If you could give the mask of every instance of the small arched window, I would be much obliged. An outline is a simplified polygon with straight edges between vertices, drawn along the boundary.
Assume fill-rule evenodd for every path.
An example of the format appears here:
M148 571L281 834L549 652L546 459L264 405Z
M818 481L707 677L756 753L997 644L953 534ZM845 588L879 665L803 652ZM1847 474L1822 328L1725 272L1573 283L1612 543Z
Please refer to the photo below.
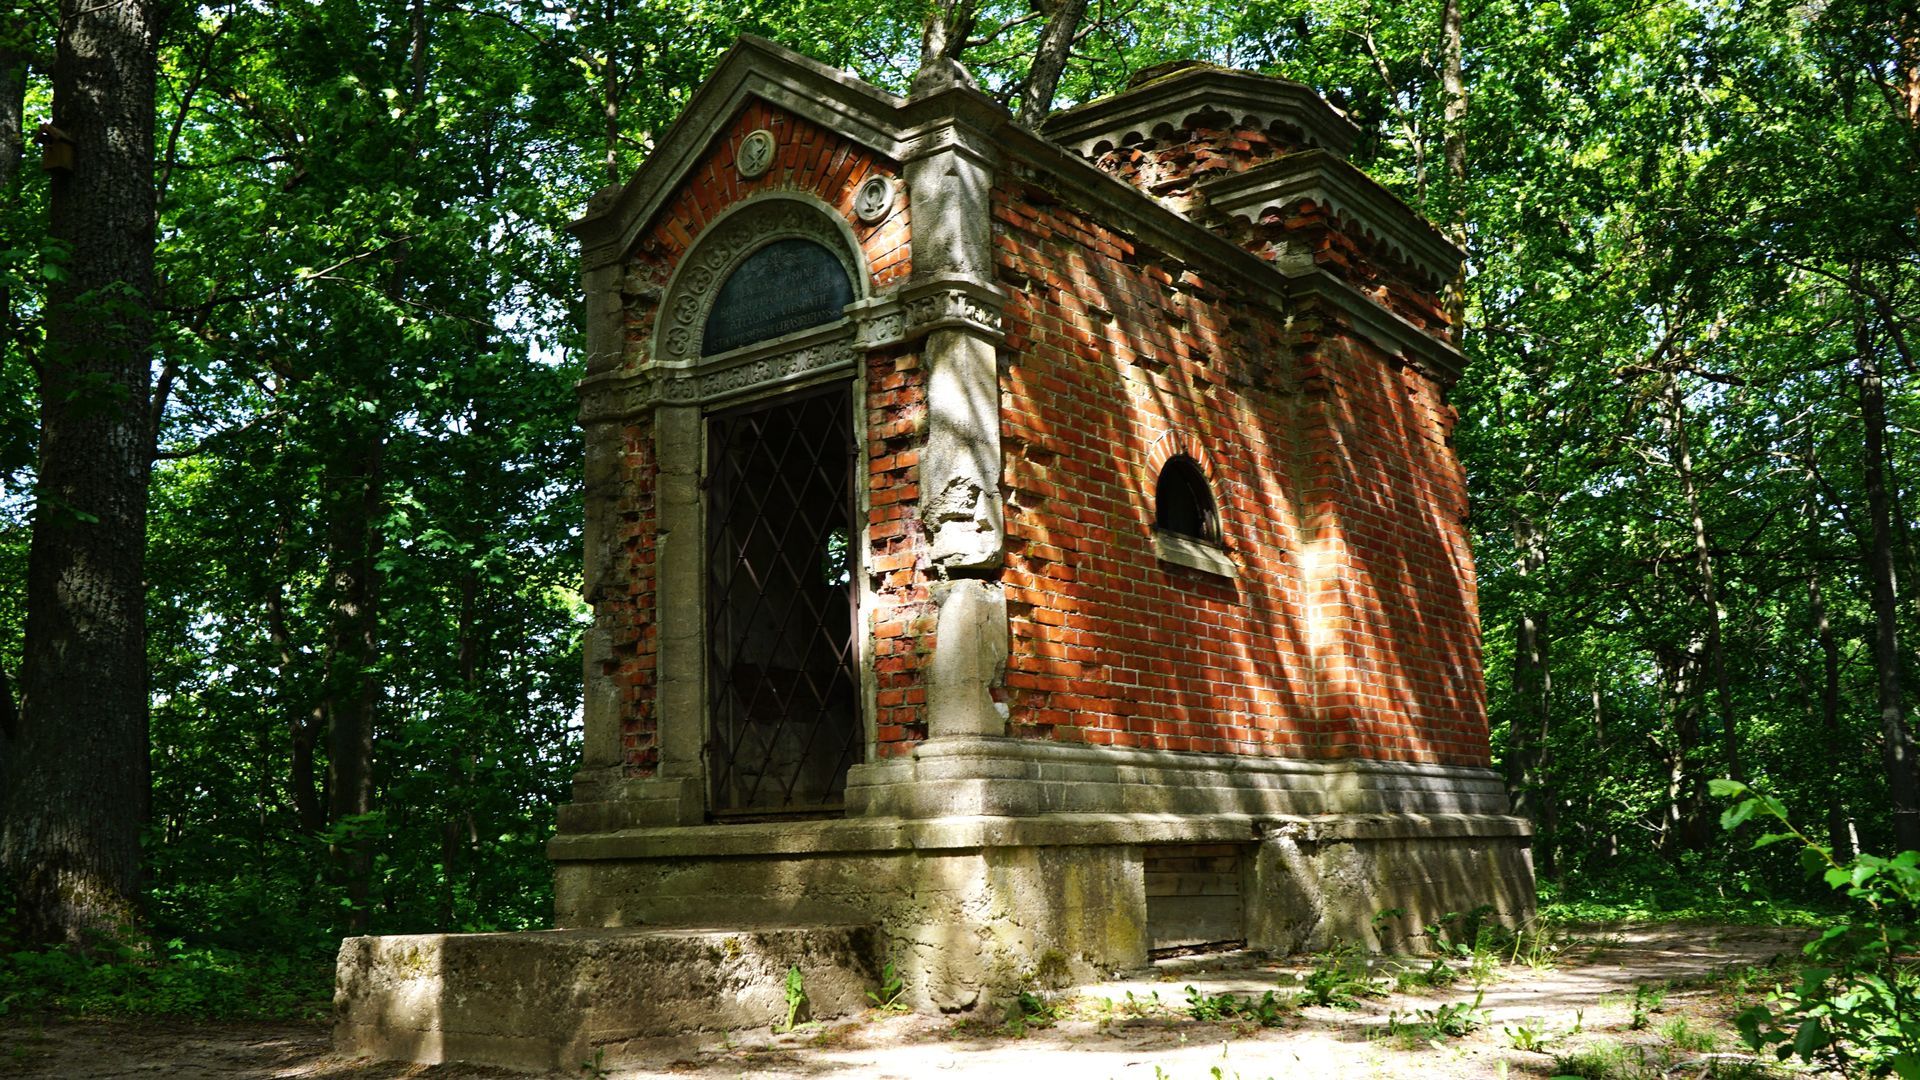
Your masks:
M1207 478L1193 457L1182 454L1171 457L1161 469L1156 488L1156 525L1159 530L1196 540L1217 544L1219 540L1218 516Z
M1208 478L1196 460L1189 455L1179 454L1170 458L1161 469L1156 484L1154 546L1157 557L1162 561L1231 580L1237 577L1235 565L1223 547L1218 513Z

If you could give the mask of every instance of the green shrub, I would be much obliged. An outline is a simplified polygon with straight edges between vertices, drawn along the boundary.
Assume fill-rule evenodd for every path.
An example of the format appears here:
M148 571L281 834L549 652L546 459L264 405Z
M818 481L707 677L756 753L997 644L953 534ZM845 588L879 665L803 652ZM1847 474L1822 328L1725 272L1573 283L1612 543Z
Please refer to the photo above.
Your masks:
M129 948L91 954L70 948L33 949L15 948L0 955L0 1015L46 1012L87 1016L169 1016L216 1019L287 1019L319 1016L327 1009L331 993L332 966L330 957L243 952L210 946L190 947L174 940L146 953Z
M1756 817L1776 819L1783 831L1764 834L1754 843L1757 848L1785 841L1798 845L1802 866L1848 900L1848 909L1803 949L1806 961L1794 985L1776 990L1767 1002L1744 1011L1735 1021L1745 1041L1757 1051L1771 1050L1780 1061L1794 1057L1850 1075L1897 1075L1906 1080L1920 1080L1920 974L1914 970L1914 949L1920 945L1920 852L1906 851L1890 859L1864 853L1844 864L1789 822L1782 803L1731 780L1714 780L1712 793L1738 799L1722 816L1722 827L1731 830Z

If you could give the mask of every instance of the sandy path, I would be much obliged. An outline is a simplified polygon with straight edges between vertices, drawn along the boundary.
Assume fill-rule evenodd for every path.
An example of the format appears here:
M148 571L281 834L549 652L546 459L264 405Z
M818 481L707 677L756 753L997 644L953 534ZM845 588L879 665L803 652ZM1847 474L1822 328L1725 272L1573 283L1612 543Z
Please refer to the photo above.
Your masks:
M1297 1076L1344 1080L1368 1078L1550 1076L1552 1054L1515 1050L1503 1028L1523 1026L1557 1037L1547 1048L1555 1053L1601 1042L1659 1043L1659 1029L1676 1019L1719 1032L1723 1047L1735 1049L1724 1022L1736 1009L1734 989L1717 976L1795 951L1806 931L1692 926L1651 926L1609 931L1570 943L1549 971L1509 965L1483 994L1489 1021L1479 1032L1434 1046L1387 1038L1388 1017L1474 997L1471 986L1431 994L1399 994L1357 1009L1306 1008L1277 1028L1193 1021L1184 1010L1187 984L1207 993L1259 994L1300 973L1299 960L1271 963L1252 958L1174 961L1143 977L1084 987L1072 992L1061 1021L1016 1038L999 1023L964 1025L933 1016L877 1016L781 1036L758 1032L695 1036L639 1046L652 1066L606 1073L609 1077L1042 1077L1046 1080L1190 1078ZM521 1075L467 1066L427 1067L369 1063L333 1057L324 1025L103 1021L32 1022L0 1019L0 1075L28 1077L311 1078L476 1080ZM1679 983L1646 1031L1628 1030L1636 984ZM1583 1033L1569 1036L1577 1016Z

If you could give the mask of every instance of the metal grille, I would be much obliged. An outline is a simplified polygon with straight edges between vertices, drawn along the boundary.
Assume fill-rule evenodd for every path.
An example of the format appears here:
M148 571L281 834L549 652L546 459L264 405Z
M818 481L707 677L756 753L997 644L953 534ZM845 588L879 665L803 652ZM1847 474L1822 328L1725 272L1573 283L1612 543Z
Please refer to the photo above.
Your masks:
M831 811L842 805L847 770L860 754L862 741L852 629L854 605L854 458L850 388L843 382L823 392L805 392L709 417L707 604L711 717L707 750L712 809L716 816Z

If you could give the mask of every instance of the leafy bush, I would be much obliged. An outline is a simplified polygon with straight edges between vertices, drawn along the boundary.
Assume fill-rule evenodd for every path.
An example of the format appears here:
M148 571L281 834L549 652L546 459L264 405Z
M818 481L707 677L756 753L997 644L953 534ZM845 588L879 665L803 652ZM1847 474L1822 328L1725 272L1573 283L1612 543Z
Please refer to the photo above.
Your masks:
M1776 990L1766 1003L1748 1009L1735 1020L1744 1040L1757 1051L1771 1049L1779 1060L1795 1057L1848 1074L1897 1075L1906 1080L1920 1080L1920 973L1914 969L1914 949L1920 942L1920 852L1906 851L1891 859L1863 853L1844 864L1789 822L1782 803L1732 780L1713 780L1712 793L1738 799L1722 815L1722 827L1731 830L1756 817L1775 818L1783 831L1766 833L1754 842L1757 848L1785 841L1798 844L1802 866L1850 902L1846 912L1803 949L1807 962L1793 987Z
M92 955L72 948L14 949L0 955L0 1016L46 1011L89 1016L169 1016L203 1018L285 1019L317 1017L330 1006L332 966L330 957L243 952L210 946L188 947L176 939L146 953L130 948Z

